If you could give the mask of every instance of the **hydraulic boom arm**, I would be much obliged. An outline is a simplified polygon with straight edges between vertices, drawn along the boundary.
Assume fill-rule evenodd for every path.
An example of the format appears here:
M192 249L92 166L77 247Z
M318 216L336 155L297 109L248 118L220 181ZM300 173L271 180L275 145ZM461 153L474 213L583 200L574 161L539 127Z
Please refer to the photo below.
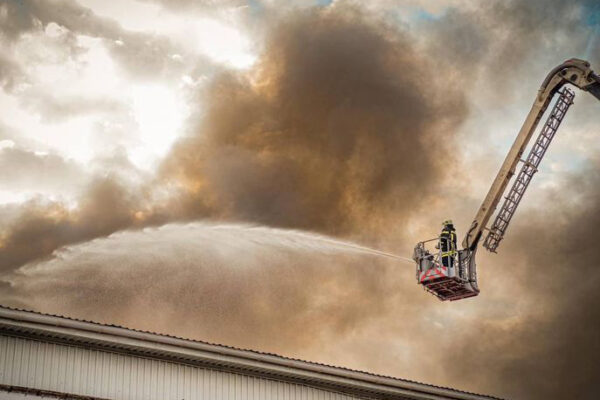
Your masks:
M413 257L417 265L417 281L428 291L442 300L458 300L479 295L475 258L478 244L485 230L489 231L483 245L490 251L495 252L538 166L567 111L573 102L574 92L563 86L571 84L582 90L590 93L600 101L600 77L592 71L588 62L577 59L571 59L552 70L542 83L532 107L472 223L462 243L463 249L448 251L448 242L444 242L442 237L418 243L415 247ZM541 118L557 93L560 95L525 161L521 158ZM519 160L524 163L490 229L486 227L515 172ZM426 242L438 241L437 253L427 248ZM446 223L453 228L451 221L444 223L444 229L448 229Z
M554 96L562 86L568 83L572 84L582 90L588 91L600 100L600 77L592 71L588 62L577 59L571 59L551 71L542 83L532 107L516 139L508 153L496 177L474 219L462 243L463 248L471 250L475 249L489 220L493 214L502 195L505 191L510 179L514 175L516 167L540 120Z

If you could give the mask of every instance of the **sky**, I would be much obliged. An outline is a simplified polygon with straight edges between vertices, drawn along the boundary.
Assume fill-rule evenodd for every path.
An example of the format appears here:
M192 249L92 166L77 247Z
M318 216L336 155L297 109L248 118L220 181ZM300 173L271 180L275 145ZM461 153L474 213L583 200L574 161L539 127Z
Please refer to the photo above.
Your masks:
M290 1L268 0L121 0L0 0L0 263L0 304L268 352L501 397L530 399L595 398L600 354L600 315L597 228L600 224L600 147L596 138L600 106L595 98L577 89L576 98L496 255L478 252L479 297L443 304L417 286L412 264L341 248L314 238L331 237L410 257L415 242L438 235L441 221L452 217L461 237L472 219L531 106L543 77L555 66L572 57L585 58L600 72L600 7L595 0L460 0Z

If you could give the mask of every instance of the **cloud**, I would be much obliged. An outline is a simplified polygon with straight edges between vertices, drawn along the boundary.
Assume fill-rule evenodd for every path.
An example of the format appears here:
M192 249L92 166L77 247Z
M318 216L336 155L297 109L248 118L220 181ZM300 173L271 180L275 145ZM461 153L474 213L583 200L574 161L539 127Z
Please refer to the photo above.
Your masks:
M16 190L28 190L51 191L57 193L72 192L73 188L80 187L86 180L86 176L82 171L82 167L71 161L65 160L61 157L54 154L44 154L27 151L18 147L0 149L0 170L8 172L0 176L0 184L3 189Z
M175 71L180 71L183 66L179 61L170 56L177 54L184 54L183 50L177 47L166 37L149 33L132 32L124 29L114 20L96 15L91 9L81 6L73 1L65 0L42 1L38 0L8 1L0 5L0 17L3 22L0 34L11 44L28 32L44 30L49 24L55 24L68 30L71 40L74 40L73 35L83 35L103 39L106 45L110 50L114 58L128 75L130 79L147 79L158 77L172 77Z
M172 11L179 12L189 12L190 10L194 10L198 12L208 13L213 12L216 10L238 8L247 6L248 2L243 0L227 0L223 1L209 0L202 0L198 1L190 0L142 0L142 1L159 4L164 7Z
M81 96L67 96L61 97L48 93L44 93L39 90L23 93L22 100L27 108L39 114L44 122L53 123L81 115L100 114L108 115L122 113L125 106L117 100L100 97L96 98Z
M451 7L435 19L420 21L416 27L430 52L437 55L447 65L457 68L465 85L472 85L481 79L488 85L494 85L497 98L506 100L524 87L537 88L549 70L567 59L575 57L589 57L592 65L599 64L598 51L585 54L591 30L589 25L581 24L595 4L594 0L568 1L561 0L543 1L526 1L512 0L504 1L481 2L469 7ZM528 77L520 80L515 79L516 75Z
M0 54L0 88L10 93L15 87L17 85L23 81L25 77L25 75L18 63L11 58L4 54Z

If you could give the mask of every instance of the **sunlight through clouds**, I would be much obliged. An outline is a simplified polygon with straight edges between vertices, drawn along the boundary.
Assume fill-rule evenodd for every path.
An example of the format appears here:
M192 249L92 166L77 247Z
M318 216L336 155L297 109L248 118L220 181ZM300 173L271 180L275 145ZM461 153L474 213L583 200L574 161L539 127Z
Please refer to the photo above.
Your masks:
M199 46L200 51L208 56L212 59L218 62L228 64L237 68L249 68L256 60L256 56L250 52L250 46L248 38L244 36L241 32L232 27L218 21L209 19L201 19L195 25L195 31Z
M177 138L187 114L187 108L175 91L165 86L159 85L142 85L131 88L132 109L134 118L137 123L139 131L140 146L131 150L131 159L138 168L149 169L154 166L152 162L166 154L174 140Z

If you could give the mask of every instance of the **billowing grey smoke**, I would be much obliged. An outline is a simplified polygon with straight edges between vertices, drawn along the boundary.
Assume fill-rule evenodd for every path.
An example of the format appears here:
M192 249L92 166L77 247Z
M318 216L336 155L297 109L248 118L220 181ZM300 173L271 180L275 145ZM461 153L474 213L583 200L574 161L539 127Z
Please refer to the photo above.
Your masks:
M220 217L255 221L272 225L313 229L339 234L361 230L378 231L395 217L394 224L402 223L407 213L431 194L432 185L450 171L453 158L447 140L465 116L466 110L461 92L454 89L450 73L435 70L430 60L415 51L408 36L396 30L380 28L354 9L343 9L338 12L313 11L296 14L274 30L260 63L252 75L224 73L213 82L208 92L208 111L191 136L181 140L165 163L165 176L179 181L183 185L190 204L188 213L199 214L195 210L200 203ZM440 86L442 79L444 96L439 96Z
M413 208L431 195L434 183L450 172L452 157L446 146L447 140L465 116L464 97L453 87L450 75L434 74L433 65L415 51L405 33L378 27L354 8L335 13L310 11L291 17L274 28L269 42L256 70L249 74L223 73L215 79L204 100L208 108L192 135L181 140L163 163L163 183L181 188L166 205L150 201L151 189L143 191L132 190L110 177L93 186L83 199L80 210L61 210L61 204L45 209L34 204L24 208L22 217L5 230L0 259L0 270L10 270L39 257L47 256L60 246L105 235L124 228L154 224L168 220L185 220L208 217L247 221L340 234L372 233L403 222ZM437 78L444 81L444 99L436 94ZM97 211L85 204L99 204ZM428 148L435 142L436 153ZM442 159L437 156L442 152L447 155Z
M471 390L519 398L595 398L599 350L596 328L598 317L595 229L599 223L597 163L557 194L550 190L539 195L546 209L527 214L527 198L498 256L480 255L482 296L463 302L441 305L414 285L412 267L354 254L330 254L255 243L238 236L220 241L213 234L185 241L185 230L130 231L76 246L64 246L164 222L205 219L254 222L395 243L401 236L416 234L432 215L470 217L481 199L461 189L472 189L466 175L481 179L479 160L460 160L454 155L469 147L456 132L467 115L467 104L496 98L500 106L526 92L528 106L548 69L583 50L588 42L587 16L595 2L545 1L486 2L467 11L450 9L438 18L422 23L416 33L391 28L344 1L319 10L293 11L269 29L267 45L256 68L246 73L222 71L202 95L188 133L163 162L159 183L178 188L166 202L155 202L152 181L140 189L108 177L95 183L74 210L60 204L30 203L8 220L0 239L0 269L6 277L0 293L3 303L270 351ZM473 143L492 142L481 125L479 136L467 138ZM102 23L96 26L114 40L114 26ZM568 118L560 135L577 125ZM597 46L590 54L592 63L599 61ZM20 33L10 24L11 39ZM12 81L3 76L2 85L10 86ZM578 108L590 104L578 99ZM68 18L55 13L50 19Z

